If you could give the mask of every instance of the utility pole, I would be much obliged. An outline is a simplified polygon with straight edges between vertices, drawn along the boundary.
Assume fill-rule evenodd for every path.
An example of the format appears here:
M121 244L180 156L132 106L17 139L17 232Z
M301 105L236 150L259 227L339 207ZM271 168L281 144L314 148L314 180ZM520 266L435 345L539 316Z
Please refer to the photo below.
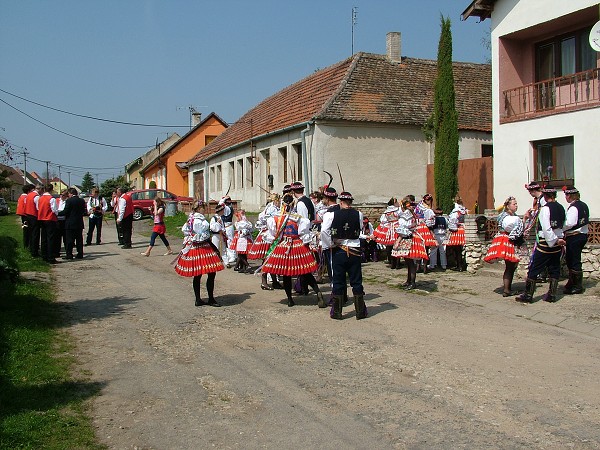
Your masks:
M49 184L50 180L49 182L49 161L46 161L46 184Z
M27 157L28 153L26 148L23 149L24 165L24 185L27 184L26 174L27 172Z
M62 184L61 171L61 167L62 166L58 165L58 184L58 188L59 194L62 190Z
M352 47L351 55L355 54L354 53L354 30L355 26L357 23L357 12L358 6L357 8L356 6L352 8L352 15L351 19L352 29L352 38L351 49Z

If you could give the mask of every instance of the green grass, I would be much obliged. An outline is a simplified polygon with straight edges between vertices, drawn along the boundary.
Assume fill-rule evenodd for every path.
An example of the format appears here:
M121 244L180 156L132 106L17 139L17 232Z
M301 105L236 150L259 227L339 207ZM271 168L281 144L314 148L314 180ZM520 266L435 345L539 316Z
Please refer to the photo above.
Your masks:
M19 279L15 284L4 278L0 282L0 449L70 449L77 448L96 449L105 448L97 443L91 421L87 414L87 400L99 392L103 385L85 380L82 374L73 375L77 367L73 355L73 339L60 328L65 327L64 312L55 304L55 294L50 284ZM47 265L32 261L26 252L21 251L22 244L20 223L11 215L0 218L0 256L26 270L47 270Z
M23 248L22 230L20 218L14 214L10 214L6 216L0 216L0 259L3 259L19 269L20 272L34 271L45 272L49 272L49 265L40 259L31 257L27 249Z

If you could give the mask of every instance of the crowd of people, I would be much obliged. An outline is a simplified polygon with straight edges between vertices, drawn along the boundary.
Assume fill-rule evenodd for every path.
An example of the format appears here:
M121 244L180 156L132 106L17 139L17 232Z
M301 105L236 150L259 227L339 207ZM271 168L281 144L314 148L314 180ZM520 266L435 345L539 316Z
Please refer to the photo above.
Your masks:
M225 196L219 201L211 217L207 220L208 204L197 200L183 228L184 238L183 247L173 262L177 274L192 278L196 306L220 306L214 296L216 272L232 267L238 273L261 273L261 290L284 289L288 307L294 307L294 292L308 296L309 287L314 291L318 308L330 307L330 318L343 319L343 307L348 301L348 283L351 289L357 320L367 317L362 280L361 263L377 260L383 248L390 270L406 267L407 276L403 289L415 290L417 273L447 268L450 261L454 270L464 271L463 247L466 243L464 221L467 211L458 195L452 210L446 218L441 209L433 207L433 197L426 193L418 203L413 195L390 199L376 227L353 204L353 195L346 191L338 193L330 184L306 197L301 181L285 186L282 194L272 193L254 226L248 219L243 209L235 211L230 196ZM534 203L521 218L517 215L518 203L511 195L499 209L497 235L493 238L484 260L489 263L504 261L502 296L508 297L516 295L512 287L515 271L526 253L527 237L533 232L536 239L528 266L525 290L514 298L518 301L532 304L539 279L547 272L548 290L542 300L556 302L562 255L564 255L569 274L563 293L569 295L583 293L582 250L588 239L589 209L574 186L562 188L568 205L567 211L556 201L557 189L532 182L526 185ZM89 217L86 245L91 245L95 231L97 245L101 244L102 223L109 205L96 188L87 203L72 188L53 196L53 187L26 185L18 201L17 212L21 217L24 243L33 255L54 265L64 243L64 259L83 258L84 215ZM120 188L113 193L111 201L119 243L123 249L131 249L133 206L130 195ZM166 255L174 254L165 235L165 202L158 197L153 204L153 229L148 248L141 254L149 257L158 236L166 247ZM327 302L318 285L327 273L331 286L331 294ZM203 302L200 291L201 277L206 274L207 301ZM256 269L250 267L250 261L260 262ZM253 238L253 229L259 233Z

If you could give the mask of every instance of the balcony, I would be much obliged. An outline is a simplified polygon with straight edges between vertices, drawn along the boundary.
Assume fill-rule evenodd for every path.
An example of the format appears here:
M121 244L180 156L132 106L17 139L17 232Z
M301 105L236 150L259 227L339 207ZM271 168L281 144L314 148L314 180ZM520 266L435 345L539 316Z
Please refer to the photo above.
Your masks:
M526 85L503 92L504 104L504 109L500 119L500 123L507 123L541 117L560 113L599 107L600 103L600 82L599 77L600 69L593 69L587 71Z

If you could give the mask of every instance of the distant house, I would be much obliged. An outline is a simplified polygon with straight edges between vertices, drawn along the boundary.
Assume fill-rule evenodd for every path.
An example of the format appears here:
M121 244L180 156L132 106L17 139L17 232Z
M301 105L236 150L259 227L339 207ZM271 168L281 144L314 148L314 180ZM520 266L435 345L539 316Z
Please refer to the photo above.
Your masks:
M509 196L516 196L522 211L529 207L531 199L522 186L532 179L558 187L568 184L575 184L590 209L591 217L600 217L600 198L595 193L599 192L598 162L595 155L598 145L598 125L600 121L600 84L599 53L589 44L590 32L599 17L597 0L473 0L462 14L463 19L475 17L482 21L491 17L493 138L496 151L494 157L494 191L497 204ZM557 197L565 205L564 194Z
M55 193L59 193L68 188L69 186L64 181L57 177L55 177L50 180L50 184L54 185L53 186L53 190Z
M174 144L181 138L179 134L173 132L169 137L147 152L139 157L136 158L125 166L126 179L130 184L133 189L142 189L148 187L144 178L142 169L157 157L161 152L164 153L168 148Z
M157 188L165 189L179 196L189 196L191 185L197 184L202 185L203 181L197 177L188 180L188 172L187 161L209 144L229 126L217 114L213 112L201 121L199 112L192 115L196 122L189 132L165 149L157 153L140 168L139 172L144 181L144 187L148 188L151 181L155 182Z
M427 166L433 163L434 145L426 140L422 127L432 114L434 81L437 75L437 62L400 56L400 33L388 33L388 55L361 53L314 73L264 100L245 114L189 161L190 193L205 199L218 199L227 191L247 209L257 211L264 205L269 191L281 192L283 186L297 180L303 182L308 193L329 181L325 170L334 176L333 187L342 190L338 167L342 174L344 185L360 204L381 204L393 196L401 197L409 193L419 196L427 191ZM456 101L459 118L459 159L481 158L491 147L491 69L489 65L456 62L454 66ZM195 189L192 179L203 180L203 185Z

